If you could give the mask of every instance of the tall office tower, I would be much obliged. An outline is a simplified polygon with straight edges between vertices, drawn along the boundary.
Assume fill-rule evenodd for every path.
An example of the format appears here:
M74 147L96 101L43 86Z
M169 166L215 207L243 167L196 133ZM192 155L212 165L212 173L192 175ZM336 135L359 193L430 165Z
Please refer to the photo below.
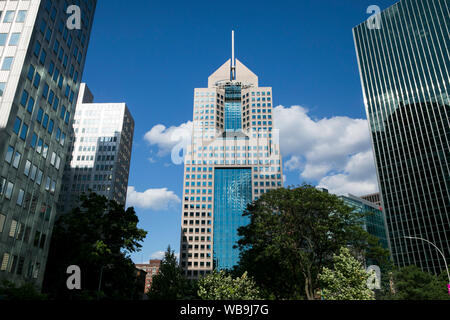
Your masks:
M238 239L237 228L248 223L248 217L242 217L242 213L248 204L269 190L282 187L282 162L276 133L273 129L273 117L272 112L273 102L271 87L259 87L258 77L238 60L234 60L234 48L232 57L208 78L208 88L196 88L194 94L193 131L192 138L186 152L182 217L181 252L180 262L188 277L193 278L206 274L215 268L219 269L230 268L238 262L239 250L234 248Z
M69 151L71 155L67 158L58 208L58 213L66 213L75 207L79 205L80 194L91 191L104 196L125 206L134 130L134 121L125 103L94 103L94 97L86 84L82 83L80 88L69 146Z
M446 257L450 257L450 155L449 151L450 129L450 60L449 56L450 42L450 4L448 0L401 0L369 21L354 28L354 36L368 120L370 125L379 183L388 226L393 258L396 266L416 265L426 271L438 274L445 269L444 259L432 245L423 240L412 240L404 237L418 237L432 242L442 250Z
M96 0L78 1L82 15L82 25L80 30L70 30L65 26L68 18L66 1L37 0L29 1L10 1L0 1L0 177L0 278L17 283L32 282L41 287L56 209L55 205L58 198L68 145L66 137L70 129L73 112L83 71L96 5Z

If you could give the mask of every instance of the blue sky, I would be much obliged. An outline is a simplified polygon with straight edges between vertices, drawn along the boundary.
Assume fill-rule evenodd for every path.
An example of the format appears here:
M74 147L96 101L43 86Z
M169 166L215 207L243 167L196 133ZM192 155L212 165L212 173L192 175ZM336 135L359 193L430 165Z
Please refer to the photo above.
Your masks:
M126 102L136 122L129 186L133 187L128 205L134 205L140 220L140 226L149 232L142 251L132 256L135 262L145 261L170 245L179 252L181 202L183 177L183 167L174 165L164 151L168 150L171 130L192 120L193 94L195 87L207 87L207 77L230 57L231 29L236 31L236 57L259 76L261 86L272 86L276 110L275 122L281 128L281 143L287 185L299 184L305 181L326 187L336 193L372 192L377 189L363 100L353 41L352 28L369 17L365 10L372 4L384 9L397 1L391 0L321 0L221 2L217 1L136 1L131 5L119 0L99 0L83 79L93 92L96 102Z

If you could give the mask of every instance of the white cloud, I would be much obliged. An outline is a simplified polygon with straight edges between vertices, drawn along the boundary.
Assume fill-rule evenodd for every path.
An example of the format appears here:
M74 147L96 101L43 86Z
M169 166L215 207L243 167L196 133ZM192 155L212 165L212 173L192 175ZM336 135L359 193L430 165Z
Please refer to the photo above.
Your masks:
M292 156L289 160L284 163L284 167L286 171L292 171L296 170L301 169L302 165L301 161L299 156Z
M377 191L377 184L368 123L363 119L354 119L347 117L337 117L318 119L312 119L308 114L308 110L299 106L293 106L289 108L280 105L274 109L274 119L276 127L280 130L280 138L281 150L285 159L285 171L299 171L299 176L302 181L314 183L318 181L320 186L327 188L330 192L340 194L348 193L363 194Z
M158 251L151 254L150 259L154 259L161 260L165 257L165 251ZM179 253L175 253L175 256L178 262L179 259L179 255L180 255Z
M169 191L167 188L153 189L149 189L143 192L139 192L135 190L135 187L131 186L128 187L127 200L127 206L131 206L144 209L148 209L157 211L160 210L166 210L180 203L181 201L177 195L173 191Z
M189 121L178 126L172 126L168 128L161 124L156 125L149 131L145 134L144 139L152 146L156 146L158 149L157 155L161 157L165 156L171 153L172 149L178 144L183 141L190 140L192 130L193 123Z
M164 258L165 254L165 252L163 251L158 251L151 254L150 259L155 259L162 260Z

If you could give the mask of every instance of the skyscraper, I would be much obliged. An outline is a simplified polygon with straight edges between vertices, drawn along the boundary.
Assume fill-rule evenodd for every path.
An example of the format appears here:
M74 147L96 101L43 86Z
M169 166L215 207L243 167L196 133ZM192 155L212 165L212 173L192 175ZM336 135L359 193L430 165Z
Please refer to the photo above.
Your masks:
M272 110L273 104L272 87L259 87L259 78L238 60L234 58L234 33L232 58L227 61L208 78L208 88L196 88L194 94L193 131L186 152L185 162L180 263L188 277L194 278L208 273L215 268L220 269L231 268L238 262L239 250L233 247L238 239L237 228L248 223L248 218L241 215L249 203L268 191L282 186L282 161L276 133L273 129L273 117Z
M126 200L134 130L134 119L125 103L94 103L94 97L86 84L82 83L80 89L74 117L73 129L69 142L69 156L66 163L58 209L60 213L66 213L79 204L79 198L82 193L89 193L89 190L124 205Z
M68 147L67 139L84 66L97 0L78 1L81 11L82 24L80 29L69 30L66 23L69 17L67 13L68 3L64 1L38 0L28 1L24 0L16 1L0 1L0 141L0 279L4 279L17 283L32 282L41 287L56 210L56 204L59 194L63 169Z
M445 269L444 259L433 246L423 241L407 239L408 236L424 238L440 247L446 256L450 257L450 154L449 148L450 132L449 122L450 110L450 60L449 56L450 4L448 0L402 0L373 18L381 21L380 28L373 27L377 24L363 23L353 29L367 115L370 125L379 183L388 226L393 258L396 266L416 265L426 271L438 274Z

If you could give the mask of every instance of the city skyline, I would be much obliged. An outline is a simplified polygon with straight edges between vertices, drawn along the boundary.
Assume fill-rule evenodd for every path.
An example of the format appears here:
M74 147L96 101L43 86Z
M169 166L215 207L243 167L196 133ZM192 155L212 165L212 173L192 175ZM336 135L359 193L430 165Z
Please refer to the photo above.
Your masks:
M130 175L128 205L134 205L141 221L139 225L150 232L144 244L143 251L132 255L135 262L145 261L152 257L160 258L167 245L178 249L180 238L179 231L181 227L179 217L183 196L182 184L183 166L172 164L170 153L174 143L169 140L175 128L190 129L193 87L201 87L204 83L204 76L221 66L219 62L229 58L230 47L229 34L233 28L236 32L237 56L273 86L277 104L273 107L287 133L281 136L284 151L286 185L300 184L304 181L317 184L326 177L324 187L342 194L351 193L359 195L378 191L374 167L372 161L370 139L363 103L351 29L370 16L366 11L372 1L341 3L327 2L327 9L314 2L303 2L288 12L278 10L275 4L253 8L247 3L248 10L257 10L261 20L232 12L232 23L222 24L205 17L210 10L221 16L222 10L214 10L215 4L194 3L179 12L192 12L183 18L176 11L173 21L179 21L169 25L160 19L169 9L165 4L142 4L155 23L147 23L148 18L136 17L137 28L127 25L122 21L113 18L120 8L112 0L108 5L100 3L94 31L94 41L88 56L86 76L83 80L89 84L99 102L128 101L136 121L135 136ZM105 77L113 77L111 65L116 67L115 71L125 75L105 87L103 83ZM119 44L133 34L135 50L131 52ZM382 10L396 1L379 1ZM271 20L281 23L268 29L269 11ZM281 39L276 36L276 32L284 34L288 25L289 35ZM133 78L139 85L133 86L126 82L125 78ZM215 27L198 29L198 23ZM308 143L303 143L295 136L303 136ZM260 36L261 31L271 37L265 39ZM178 88L176 96L172 94L174 85ZM330 146L339 146L333 152L329 152ZM116 54L111 56L105 53L112 51Z

